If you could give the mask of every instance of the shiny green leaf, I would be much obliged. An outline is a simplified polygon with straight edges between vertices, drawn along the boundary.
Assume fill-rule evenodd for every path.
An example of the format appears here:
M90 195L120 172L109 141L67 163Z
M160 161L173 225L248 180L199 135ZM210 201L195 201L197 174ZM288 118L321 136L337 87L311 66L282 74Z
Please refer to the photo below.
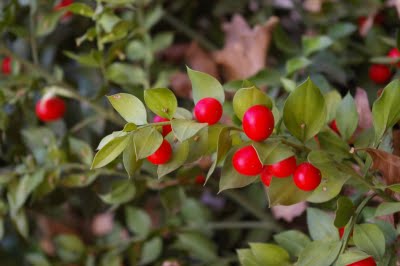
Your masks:
M127 179L125 180L120 180L114 181L111 187L111 190L106 194L100 195L100 197L104 202L108 204L117 205L122 204L128 202L133 199L136 193L136 189L134 183Z
M218 100L221 104L224 103L225 97L224 89L217 79L208 74L198 71L193 70L187 67L187 71L192 84L192 93L194 102L196 103L202 99L210 97Z
M384 235L377 225L373 224L361 224L359 225L355 225L354 229L353 238L355 245L360 249L368 254L372 255L376 258L382 258L385 253L385 239Z
M127 135L124 136L118 137L117 137L112 140L102 147L96 154L93 160L91 167L91 169L99 168L104 166L108 164L113 161L116 157L120 155L129 143L129 139Z
M270 109L272 109L273 104L271 99L263 92L257 88L253 86L248 88L243 88L237 91L233 99L233 108L236 115L239 119L240 120L242 120L245 113L249 108L255 105L263 105L269 108Z
M142 125L147 123L147 115L146 110L144 105L138 98L133 95L125 93L118 93L120 94L115 94L107 97L110 102L116 111L128 122L133 123L137 125Z
M135 151L137 160L145 158L151 155L152 154L159 148L163 141L163 137L162 136L156 128L152 127L145 127L137 130L133 133L133 141L135 145Z
M354 100L350 93L347 94L337 108L336 117L336 123L340 133L344 140L350 139L356 129L358 125L358 115L357 108L355 104Z
M144 99L146 104L148 108L156 114L162 117L170 119L174 116L177 106L177 100L173 92L166 88L156 88L152 89L146 89L144 92Z
M182 142L192 137L196 134L203 128L207 126L207 123L198 123L192 120L177 119L173 119L171 122L172 129L175 135L180 142Z

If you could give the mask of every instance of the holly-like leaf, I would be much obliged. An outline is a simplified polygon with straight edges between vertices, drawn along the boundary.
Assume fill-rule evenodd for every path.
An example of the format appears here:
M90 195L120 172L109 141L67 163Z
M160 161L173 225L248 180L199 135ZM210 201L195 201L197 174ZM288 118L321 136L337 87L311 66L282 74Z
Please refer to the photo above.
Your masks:
M376 258L382 258L385 253L385 239L384 235L377 225L373 224L362 224L358 225L355 225L354 229L353 238L355 245L360 249L364 251L368 254L372 255Z
M161 145L163 141L163 137L162 136L158 131L158 130L153 127L146 127L139 129L133 133L133 141L135 145L135 149L136 155L137 160L145 158L149 156L155 152Z
M344 227L348 222L354 213L355 209L353 204L351 200L347 197L343 196L338 199L337 204L336 216L335 217L334 224L337 228Z
M233 108L236 115L240 120L242 120L245 112L251 107L255 105L263 105L271 109L273 105L272 101L269 96L268 96L263 92L254 86L247 88L243 88L237 91L233 99Z
M224 103L225 97L224 90L222 86L217 79L212 76L202 72L193 70L187 67L187 71L192 84L192 93L194 102L196 103L202 99L209 97L217 99L221 104Z
M355 104L354 100L350 93L347 93L347 94L339 105L337 109L336 116L336 123L338 127L340 133L344 140L349 140L355 131L358 125L358 115L357 108Z
M144 92L144 98L145 102L149 109L159 116L170 119L174 116L177 106L177 100L173 92L166 88L154 88L152 89L146 89Z
M133 199L136 193L136 189L135 186L131 180L125 179L127 180L121 180L115 181L112 185L110 192L106 194L100 195L100 198L106 203L114 205L117 205L125 203Z
M307 245L301 253L297 262L295 266L316 266L314 265L323 266L330 266L334 262L336 258L339 253L341 247L341 243L338 241L324 242L326 241L314 241Z
M291 256L296 257L300 256L299 255L303 250L311 241L308 236L301 232L296 230L288 230L290 231L285 231L274 236L274 240L281 246L287 250Z
M123 136L114 138L114 139L110 141L99 150L96 154L93 160L92 164L91 169L99 168L104 166L108 164L114 160L117 156L121 154L128 144L129 142L128 134Z
M339 240L338 230L334 225L333 218L326 213L318 209L314 208L307 208L307 223L310 234L313 240Z
M203 128L207 126L207 123L197 123L192 120L177 119L173 119L171 122L172 129L175 135L178 139L181 143L182 142L192 137L196 134Z
M147 123L147 113L144 105L138 98L133 95L125 93L118 93L120 94L115 94L107 97L114 108L127 122L133 123L137 125L142 125Z
M136 170L140 169L140 168L142 164L142 160L138 160L136 156L135 147L135 145L133 141L133 137L128 138L130 139L128 144L123 153L123 164L125 169L128 174L129 177L132 177L136 171Z
M400 79L395 79L386 86L383 91L381 95L374 103L372 109L373 119L373 123L375 131L375 139L377 143L380 140L388 128L389 129L396 123L400 120Z
M372 157L373 163L372 168L380 171L383 176L389 184L398 183L400 175L400 157L389 153L384 151L371 148L366 148L365 151Z
M288 205L292 205L304 201L309 197L310 193L299 189L294 183L291 177L285 178L273 178L270 185L267 189L267 194L269 201L269 206L283 205L287 206Z
M283 111L283 120L290 133L300 140L304 142L313 137L322 129L325 124L327 112L324 98L319 89L314 84L310 79L308 79L293 91L286 100Z

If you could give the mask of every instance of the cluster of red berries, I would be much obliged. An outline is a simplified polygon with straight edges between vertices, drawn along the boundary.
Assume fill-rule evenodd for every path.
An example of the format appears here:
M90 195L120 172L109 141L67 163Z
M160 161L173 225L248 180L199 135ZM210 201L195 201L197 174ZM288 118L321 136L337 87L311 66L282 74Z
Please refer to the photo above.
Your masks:
M392 74L390 69L388 66L381 64L374 64L370 66L369 71L369 76L372 81L378 84L384 84L388 82L391 77ZM400 51L396 48L392 48L387 55L389 58L396 59L400 59ZM396 66L400 68L400 63L397 63Z
M256 150L253 146L249 145L237 150L233 156L232 160L233 166L237 172L243 175L250 176L261 175L262 182L267 186L269 186L272 178L274 176L278 178L285 178L293 175L293 180L298 188L305 191L311 191L318 187L321 181L321 174L319 170L311 164L307 162L302 163L297 166L296 157L293 156L271 165L262 165ZM244 114L242 126L245 134L253 141L264 141L272 134L274 127L274 118L270 109L262 105L256 105L249 108Z

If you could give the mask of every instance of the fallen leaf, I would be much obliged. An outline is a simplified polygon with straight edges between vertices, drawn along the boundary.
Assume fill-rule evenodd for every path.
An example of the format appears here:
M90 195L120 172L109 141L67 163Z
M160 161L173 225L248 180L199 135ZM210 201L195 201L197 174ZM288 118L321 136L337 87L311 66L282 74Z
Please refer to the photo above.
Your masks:
M400 156L400 129L393 129L392 133L393 149L393 154L397 156Z
M305 211L307 207L307 203L303 201L293 205L287 206L277 205L279 206L273 206L271 209L274 218L278 219L282 219L286 221L287 222L292 222L294 218L295 218L301 215Z
M217 79L219 78L219 75L217 65L213 58L211 54L207 52L199 46L197 42L192 42L186 51L185 56L185 60L187 65L191 68L198 71L204 72L210 75L211 75Z
M359 117L359 125L358 123L359 128L364 129L371 128L372 126L372 114L368 98L368 96L365 90L361 88L357 88L356 91L355 97L354 99Z
M400 183L400 157L381 150L374 149L370 148L362 149L366 151L372 158L373 162L372 169L380 171L388 185L398 183Z
M303 5L304 9L312 13L319 13L321 11L324 0L305 0L303 3Z
M192 91L191 84L190 80L186 74L182 72L177 72L170 76L170 85L176 96L189 99L192 98Z
M267 55L272 36L272 30L279 20L278 18L274 16L269 18L267 22L263 25L257 25L252 29L241 15L235 14L232 21L223 25L223 29L225 33L225 44L223 49L215 52L214 57L216 62L221 65L223 70L225 79L228 80L245 79L255 74L266 66Z
M171 62L171 63L180 64L185 58L186 52L188 49L190 45L189 43L178 43L172 45L161 52L160 55L164 61Z

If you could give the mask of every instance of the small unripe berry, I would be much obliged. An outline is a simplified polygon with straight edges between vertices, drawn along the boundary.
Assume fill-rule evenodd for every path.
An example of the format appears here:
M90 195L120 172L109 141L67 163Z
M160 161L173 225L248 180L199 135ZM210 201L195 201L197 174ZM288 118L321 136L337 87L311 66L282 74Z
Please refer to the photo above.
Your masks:
M197 102L196 106L195 104L194 113L195 117L199 123L207 123L210 125L212 125L218 122L222 116L223 110L222 106L220 102L214 98L204 98Z
M167 163L170 159L172 155L172 148L169 142L168 141L164 139L162 143L158 149L151 155L147 157L147 160L152 163L156 165L159 165Z
M162 126L162 135L165 136L169 134L172 130L172 129L171 125L166 125ZM169 121L171 120L164 118L157 115L156 115L153 120L153 122L157 123Z
M60 98L56 97L52 97L48 98L45 97L37 102L36 104L36 108L35 109L37 117L42 121L47 122L54 121L60 119L64 114L66 110L66 106L64 101Z
M368 258L361 260L360 261L349 264L346 266L376 266L376 262L375 261L372 257L368 257Z
M269 173L273 176L281 178L287 177L291 175L295 172L296 168L296 159L295 155L285 159L281 161L271 165L267 165L266 168Z
M311 164L307 162L303 162L305 163L300 164L296 169L293 176L293 179L297 187L302 190L307 191L311 191L317 188L321 182L321 178L322 179L320 170L315 167Z
M243 122L242 126L245 133L249 138L255 141L262 141L268 138L272 134L274 127L274 117L270 109L265 106L261 105L256 105L249 108L245 113L243 118Z
M389 68L387 66L380 64L374 64L370 66L369 71L369 76L372 81L378 84L383 84L388 82L391 76L391 72Z
M234 167L237 172L243 175L250 176L254 176L259 174L262 172L263 166L259 159L256 151L253 146L246 146L237 150L234 155L232 159L232 162Z

